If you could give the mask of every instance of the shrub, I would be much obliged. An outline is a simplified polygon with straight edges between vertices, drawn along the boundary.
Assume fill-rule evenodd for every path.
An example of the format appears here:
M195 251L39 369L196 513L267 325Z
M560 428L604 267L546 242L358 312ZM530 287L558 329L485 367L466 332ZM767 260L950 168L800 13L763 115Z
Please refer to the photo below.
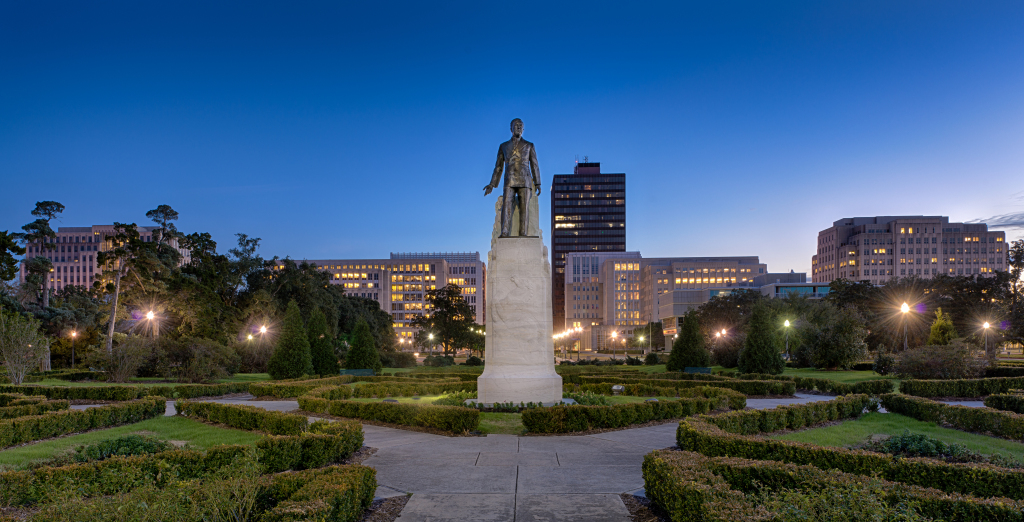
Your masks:
M952 320L948 314L943 314L941 307L936 310L936 317L931 326L928 338L926 344L930 346L943 346L948 345L958 336Z
M739 356L738 365L739 370L744 373L761 373L777 375L782 373L784 369L784 362L781 356L781 349L780 340L774 323L772 309L765 303L759 302L754 305L748 325L748 329L744 347Z
M484 366L484 361L480 358L474 355L472 355L466 360L465 365L468 366Z
M654 353L650 353L646 355L644 360L644 364L651 366L660 364L658 355Z
M385 352L380 354L382 366L386 368L411 368L417 366L416 358L413 354L406 352ZM466 365L470 365L468 359ZM482 359L480 364L482 366ZM470 357L472 360L474 357Z
M667 366L667 371L682 371L687 367L706 367L710 365L711 358L706 346L705 338L701 331L696 312L691 310L683 318L679 334L673 343Z
M326 386L347 384L353 382L354 378L351 376L337 376L328 378L277 382L251 383L249 386L249 392L256 397L265 397L290 398L300 396L312 390Z
M283 328L274 353L268 363L268 373L275 379L293 378L313 374L313 369L309 343L305 330L299 308L293 299L288 305L283 324Z
M645 364L644 360L637 357L632 357L628 355L624 359L626 366L641 366Z
M990 408L975 408L941 403L924 398L893 394L882 395L882 405L890 412L897 413L928 422L934 422L961 430L980 433L990 433L995 436L1024 442L1024 415Z
M592 392L583 392L579 393L571 392L563 392L563 399L572 399L576 404L590 406L605 406L609 405L608 401L605 395L596 394Z
M738 365L740 353L743 347L740 343L729 341L720 343L711 353L712 357L712 362L717 365L727 368L736 368Z
M900 385L900 392L909 395L925 397L950 397L973 398L1010 392L1011 390L1024 388L1024 378L983 378L981 379L934 380L917 380L911 379L903 380Z
M133 434L105 440L76 448L71 458L74 462L83 462L104 460L114 456L123 456L153 454L173 449L173 445L167 442L149 437Z
M424 358L424 366L435 367L446 367L454 365L454 358L450 356L443 356L439 355L435 356L429 355Z
M962 445L954 443L947 443L923 434L915 433L906 430L901 434L892 436L880 441L872 441L865 447L870 450L897 456L912 457L926 457L938 459L949 462L969 463L967 462L990 463L997 466L1011 468L1020 468L1024 465L1015 459L997 454L990 457L977 453Z
M369 420L402 425L427 427L449 432L460 433L477 430L480 412L475 409L462 407L405 404L374 402L359 402L329 399L307 395L298 398L299 405L302 410L314 413L324 413L340 417Z
M341 368L334 352L333 339L328 328L326 316L320 308L314 308L310 316L308 327L308 334L313 372L319 375L328 376L338 375Z
M867 395L849 395L828 401L782 406L771 409L734 411L701 419L718 427L727 432L745 435L778 431L786 429L797 429L825 422L858 417L873 403Z
M364 319L360 319L353 330L352 337L352 345L346 357L345 364L345 369L372 369L376 374L380 373L383 366L369 326Z
M150 356L153 351L152 341L144 336L134 335L122 336L118 334L109 353L102 349L94 351L88 358L89 364L104 369L108 376L108 382L123 383L136 376L140 368Z
M40 415L50 411L67 410L70 403L66 400L57 400L55 401L41 401L30 404L22 404L3 407L0 407L0 419L10 419L19 417Z
M735 458L710 458L693 452L661 450L646 454L642 469L647 497L668 513L672 520L739 521L784 520L916 520L938 519L949 520L1021 520L1024 503L1004 498L988 499L946 494L932 489L834 471L785 463ZM814 511L825 511L830 516L820 517L793 510L809 506Z
M987 407L999 410L1008 411L1020 414L1024 414L1024 395L1018 394L995 394L985 398L984 403Z
M640 396L672 396L687 388L710 386L729 389L753 396L778 395L791 396L795 393L796 387L792 381L740 380L705 381L697 380L643 379L613 379L619 382L592 382L608 379L607 377L583 378L584 384L580 384L580 390L612 395L611 387L619 383L626 387L625 395Z
M477 398L477 392L454 392L434 400L432 404L438 406L457 406L462 407L466 406L465 400Z
M522 412L522 421L528 432L537 433L565 433L583 431L591 429L616 428L653 421L684 417L695 414L706 413L726 402L723 398L708 399L704 398L687 398L668 401L634 403L604 406L561 405L527 409Z
M166 407L162 398L147 398L142 400L81 410L67 410L5 420L0 420L0 448L28 442L96 429L137 422L164 414Z
M275 435L298 435L307 429L307 418L301 415L272 411L253 406L197 402L179 401L175 404L179 415L187 417L197 417L205 421L222 424L235 428L250 431L259 431Z
M863 325L865 321L854 306L839 307L826 302L818 307L813 319L801 329L800 335L803 341L800 345L801 358L807 360L816 368L848 368L867 355L867 345L865 341L867 332Z
M975 357L969 345L957 339L949 346L929 346L908 350L899 355L896 366L896 373L903 378L924 379L955 379L976 378L982 376L988 361Z
M234 350L213 340L193 337L183 337L179 339L172 339L164 337L156 344L159 352L154 369L159 374L172 379L192 383L204 383L230 376L231 372L237 369L239 357Z
M870 451L818 446L811 444L728 433L710 423L708 417L696 417L682 420L677 431L677 446L684 451L694 451L710 457L729 457L776 461L804 465L812 465L821 469L868 476L877 476L884 479L938 489L950 493L970 494L982 497L1000 496L1024 501L1024 471L983 464L966 464L948 463L932 459L899 457ZM791 409L786 415L799 416L810 412ZM803 419L796 422L810 425L805 414Z
M874 363L871 369L876 373L880 375L889 375L895 372L898 360L897 355L890 353L886 353L879 349Z

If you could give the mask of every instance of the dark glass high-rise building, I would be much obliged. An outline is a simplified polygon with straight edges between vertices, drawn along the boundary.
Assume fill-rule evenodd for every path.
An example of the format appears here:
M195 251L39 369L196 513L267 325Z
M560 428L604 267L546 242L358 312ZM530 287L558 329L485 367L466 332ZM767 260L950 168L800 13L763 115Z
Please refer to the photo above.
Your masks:
M624 173L601 174L600 163L585 162L576 164L573 175L554 175L551 193L552 239L552 291L553 327L557 332L565 328L565 270L566 252L624 252L626 247L626 182Z

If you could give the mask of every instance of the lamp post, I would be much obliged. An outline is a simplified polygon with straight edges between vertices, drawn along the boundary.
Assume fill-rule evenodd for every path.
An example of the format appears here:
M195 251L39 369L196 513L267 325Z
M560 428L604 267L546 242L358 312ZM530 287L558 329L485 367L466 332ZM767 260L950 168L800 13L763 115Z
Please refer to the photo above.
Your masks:
M614 360L615 356L615 351L616 347L615 343L617 339L617 331L613 331L611 335L612 339L612 344L611 342L612 350L612 357Z
M433 355L434 345L433 341L434 337L433 333L428 334L428 336L430 343L430 353L432 357Z
M72 349L71 366L73 370L75 367L75 341L77 336L77 332L73 330L71 333L72 341Z
M988 354L988 329L990 328L990 324L988 322L984 322L983 327L984 331L985 343L985 351L986 357Z
M904 350L906 351L908 348L907 321L907 315L906 315L909 311L909 306L905 301L901 306L900 310L901 310L904 327Z
M787 359L791 361L791 356L789 346L789 328L791 324L788 319L784 321L784 325L786 334L786 347Z
M644 352L644 348L642 345L645 339L646 338L642 335L640 335L638 340L641 344L641 349L642 353Z

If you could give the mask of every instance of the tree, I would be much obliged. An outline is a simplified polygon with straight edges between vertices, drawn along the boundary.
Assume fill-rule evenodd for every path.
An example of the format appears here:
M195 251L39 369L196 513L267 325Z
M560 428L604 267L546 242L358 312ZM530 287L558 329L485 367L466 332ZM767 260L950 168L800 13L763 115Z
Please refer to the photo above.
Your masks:
M18 238L24 241L30 250L34 250L36 254L41 254L54 249L52 240L56 238L56 232L50 227L50 222L65 209L64 205L54 201L36 202L35 208L30 213L38 219L23 226L24 233L18 234ZM40 285L36 288L42 294L40 302L43 308L49 306L49 292L46 286L45 273L43 277L37 277L33 279L33 284ZM43 258L49 263L48 258L37 255L36 259ZM38 261L36 265L37 268L44 263Z
M942 307L936 311L936 317L931 326L929 336L925 344L932 346L942 346L949 345L952 340L958 337L955 326L949 315L942 312Z
M178 232L174 224L169 222L179 219L179 213L167 204L161 204L155 209L151 210L146 213L146 217L151 219L155 223L160 225L159 232L156 236L158 245L161 246L169 239L177 237Z
M333 340L328 329L326 315L317 307L311 314L307 329L313 368L313 373L321 375L338 375L340 368L338 361L334 354Z
M40 321L28 315L13 313L0 309L0 352L9 378L12 384L20 385L28 373L36 368L49 349L50 340L40 331Z
M453 355L456 350L469 344L470 329L475 327L474 314L473 308L467 304L461 294L461 288L455 284L449 284L439 289L429 290L426 294L426 301L431 307L431 314L418 317L411 322L412 326L427 330L434 335L434 342L441 345L445 355Z
M110 382L121 383L127 382L138 374L139 369L151 355L153 343L151 339L143 336L117 333L117 342L112 344L112 349L106 352L102 351L94 354L90 362L106 371Z
M282 330L275 352L268 363L268 373L275 379L281 379L294 378L314 373L309 341L303 323L300 310L298 304L293 300L288 303Z
M17 275L18 271L17 265L18 261L16 257L26 253L26 249L18 246L16 234L9 234L8 231L0 231L0 281L8 281L12 279Z
M663 324L660 322L650 322L646 325L634 331L634 337L641 335L644 337L644 341L640 343L641 347L648 348L652 351L662 351L666 345L663 328Z
M667 370L674 372L682 371L687 367L705 367L710 366L710 354L706 347L706 341L704 335L701 331L696 311L690 311L683 318L679 334L673 344L667 365Z
M867 345L865 341L868 333L863 326L863 320L856 308L852 306L838 306L827 302L821 304L801 329L800 336L803 341L799 348L799 360L818 368L828 369L835 368L846 369L867 356Z
M1024 239L1013 241L1007 252L1010 292L1008 307L1009 328L1008 333L1019 342L1024 341Z
M782 374L785 364L781 356L781 343L772 311L768 304L762 302L755 305L752 309L743 350L739 354L738 369L743 373Z
M380 373L382 369L382 363L368 324L361 320L356 325L353 331L352 336L351 348L348 352L345 363L345 369L372 369L376 373Z
M108 291L113 293L107 333L106 348L108 354L111 352L120 296L122 289L122 280L131 275L141 288L145 291L143 279L148 279L162 267L158 259L150 253L151 244L142 241L135 225L114 222L114 234L108 238L109 243L106 251L102 251L97 254L97 264L104 268L103 276L114 279L113 283L108 285Z

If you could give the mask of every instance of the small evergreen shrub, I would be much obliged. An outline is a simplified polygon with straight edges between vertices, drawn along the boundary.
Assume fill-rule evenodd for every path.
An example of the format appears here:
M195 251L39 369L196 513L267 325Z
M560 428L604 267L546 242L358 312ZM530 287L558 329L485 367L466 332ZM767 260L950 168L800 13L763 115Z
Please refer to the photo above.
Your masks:
M383 367L378 351L369 326L365 320L360 319L353 330L351 348L348 353L345 360L345 368L350 370L355 369L370 369L374 370L375 374L380 374Z
M314 374L309 342L298 305L295 301L291 300L288 304L281 333L275 350L268 363L267 372L275 379L285 379Z
M384 368L411 368L417 366L416 358L413 354L406 352L384 352L380 354L381 361Z
M326 316L320 308L315 308L310 315L307 334L309 341L312 369L312 373L324 376L331 376L338 375L341 369L334 351L334 341L329 330Z
M298 435L307 429L307 419L304 415L292 414L267 410L259 407L243 405L223 404L204 402L191 402L179 401L176 406L179 415L187 417L196 417L209 422L224 424L231 427L249 431L259 431L274 435Z
M781 355L782 348L771 308L765 302L758 302L753 308L747 327L747 333L743 349L740 353L738 363L739 370L743 373L760 373L776 375L783 373L785 365Z
M484 360L474 355L472 355L466 360L465 365L468 366L484 366Z
M660 364L658 355L654 353L650 353L645 356L644 362L645 365L652 366ZM563 363L566 361L562 361Z
M687 367L705 367L710 366L711 356L706 346L706 341L700 329L696 311L690 311L683 318L678 336L673 343L666 369L671 372L682 371Z

